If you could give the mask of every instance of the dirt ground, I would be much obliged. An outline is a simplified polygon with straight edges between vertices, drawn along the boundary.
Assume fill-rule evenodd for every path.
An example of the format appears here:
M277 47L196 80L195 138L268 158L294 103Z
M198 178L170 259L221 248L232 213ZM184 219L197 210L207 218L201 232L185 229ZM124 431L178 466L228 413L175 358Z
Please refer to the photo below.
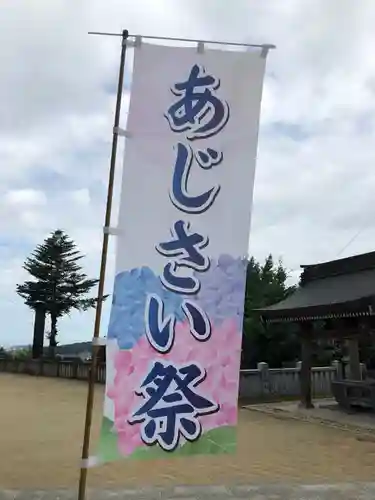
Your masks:
M359 442L354 436L344 432L315 424L276 419L241 409L239 421L239 442L238 453L233 456L217 457L181 458L158 462L141 462L121 461L89 470L88 486L104 488L155 485L185 485L281 482L316 483L363 480L370 481L375 477L375 444L370 442ZM87 385L83 382L5 374L0 373L0 488L39 489L76 487L78 479ZM97 385L92 438L93 451L100 424L103 387Z

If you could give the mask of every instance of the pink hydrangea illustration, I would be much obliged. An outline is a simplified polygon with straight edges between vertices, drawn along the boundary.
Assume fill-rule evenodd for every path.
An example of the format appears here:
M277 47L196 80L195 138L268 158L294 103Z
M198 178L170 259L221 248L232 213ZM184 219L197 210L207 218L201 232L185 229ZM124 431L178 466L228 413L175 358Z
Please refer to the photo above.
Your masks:
M117 350L108 352L115 369L115 375L113 385L107 389L107 396L114 401L114 426L118 434L118 443L119 451L125 456L131 454L137 447L142 445L140 434L140 424L129 424L128 420L134 411L142 402L142 398L134 393L140 386L155 361L161 359L180 365L195 362L206 370L206 377L197 387L199 394L220 405L219 411L210 415L204 415L199 418L204 432L217 427L227 425L235 425L237 417L238 370L241 347L241 339L236 320L229 319L221 323L219 328L212 327L212 333L210 339L205 342L198 342L190 332L188 322L176 324L174 347L166 354L160 354L153 349L144 335L131 350Z

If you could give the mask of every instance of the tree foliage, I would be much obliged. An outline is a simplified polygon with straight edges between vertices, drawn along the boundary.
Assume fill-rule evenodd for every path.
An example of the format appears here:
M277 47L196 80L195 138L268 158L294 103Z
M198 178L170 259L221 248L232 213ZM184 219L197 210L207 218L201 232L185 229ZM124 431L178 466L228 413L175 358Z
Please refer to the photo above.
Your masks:
M88 297L90 290L98 284L98 279L89 279L80 266L80 262L83 256L77 249L75 242L61 230L56 230L39 245L26 260L23 267L33 278L17 285L16 291L24 300L25 304L33 310L42 307L51 320L51 331L49 335L50 346L52 354L57 344L57 320L73 310L83 311L96 306L97 299Z
M262 324L259 313L255 310L274 304L282 300L295 291L295 287L287 285L287 272L281 261L276 264L270 254L262 265L253 258L250 259L247 270L244 318L244 328L242 359L242 368L255 368L258 362L266 362L272 367L279 367L285 362L295 361L299 357L300 345L295 327L289 324L270 324L266 327Z
M8 353L4 347L2 346L0 346L0 359L3 359L8 357Z

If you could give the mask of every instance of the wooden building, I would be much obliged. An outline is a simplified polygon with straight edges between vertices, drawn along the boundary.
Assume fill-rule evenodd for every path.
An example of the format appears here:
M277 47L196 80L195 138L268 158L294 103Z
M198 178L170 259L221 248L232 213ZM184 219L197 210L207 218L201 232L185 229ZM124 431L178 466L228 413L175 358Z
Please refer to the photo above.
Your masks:
M301 344L301 404L307 408L313 407L311 388L312 339L325 338L343 340L347 343L349 355L349 380L338 382L339 389L345 392L345 396L349 401L351 393L355 400L362 397L367 400L373 398L373 406L375 406L375 386L371 389L371 382L361 381L361 375L358 344L358 339L362 336L371 335L375 328L375 252L371 252L346 258L318 264L302 266L301 284L295 292L283 301L259 310L264 323L275 322L293 322L299 325Z

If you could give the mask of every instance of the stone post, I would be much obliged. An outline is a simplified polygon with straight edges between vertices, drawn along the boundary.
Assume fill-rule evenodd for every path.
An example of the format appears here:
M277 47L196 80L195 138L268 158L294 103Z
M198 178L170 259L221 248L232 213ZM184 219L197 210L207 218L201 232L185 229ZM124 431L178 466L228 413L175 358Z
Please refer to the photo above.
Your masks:
M257 370L258 368L261 383L262 391L262 395L265 396L269 395L271 391L270 390L269 369L268 364L264 362L259 362L257 365Z
M353 380L361 380L361 369L359 355L358 338L351 338L347 340L348 351L349 357L349 377Z
M335 370L335 378L337 379L341 379L342 377L342 375L340 367L340 362L338 360L334 360L332 363L332 366Z

